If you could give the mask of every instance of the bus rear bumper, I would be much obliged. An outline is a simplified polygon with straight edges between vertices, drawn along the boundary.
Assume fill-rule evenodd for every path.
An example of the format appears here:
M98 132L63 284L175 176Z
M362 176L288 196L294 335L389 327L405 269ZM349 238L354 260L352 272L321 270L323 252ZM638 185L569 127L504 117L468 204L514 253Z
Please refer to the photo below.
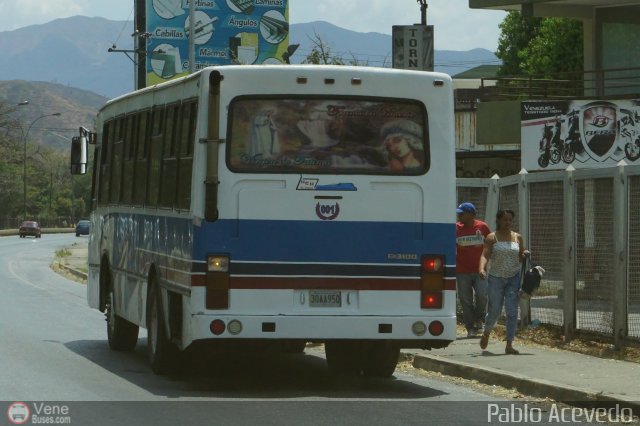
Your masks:
M246 339L256 340L271 339L298 339L316 342L339 339L374 340L394 341L402 348L417 348L424 349L445 347L456 339L456 317L420 316L407 316L403 317L385 316L292 316L203 315L193 315L191 319L191 340ZM224 331L217 335L212 332L212 321L221 321L224 325ZM439 328L437 323L441 324L442 333L436 335L430 332Z

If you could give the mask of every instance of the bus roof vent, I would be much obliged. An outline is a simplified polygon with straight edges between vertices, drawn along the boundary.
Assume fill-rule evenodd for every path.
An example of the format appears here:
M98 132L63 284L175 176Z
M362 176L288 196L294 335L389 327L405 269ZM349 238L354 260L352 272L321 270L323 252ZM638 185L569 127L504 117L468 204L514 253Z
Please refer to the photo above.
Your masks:
M351 81L352 85L360 85L362 84L362 80L359 78L352 78Z
M307 82L307 78L305 77L297 77L296 82L299 84L306 84Z
M325 78L324 82L326 83L324 84L331 85L335 83L335 79L333 78Z

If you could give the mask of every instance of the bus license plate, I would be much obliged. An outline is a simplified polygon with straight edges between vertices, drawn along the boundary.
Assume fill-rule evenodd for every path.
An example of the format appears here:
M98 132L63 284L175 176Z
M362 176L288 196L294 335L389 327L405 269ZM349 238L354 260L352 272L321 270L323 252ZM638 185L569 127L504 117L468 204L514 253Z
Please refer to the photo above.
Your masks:
M309 296L309 307L341 307L341 291L310 291Z

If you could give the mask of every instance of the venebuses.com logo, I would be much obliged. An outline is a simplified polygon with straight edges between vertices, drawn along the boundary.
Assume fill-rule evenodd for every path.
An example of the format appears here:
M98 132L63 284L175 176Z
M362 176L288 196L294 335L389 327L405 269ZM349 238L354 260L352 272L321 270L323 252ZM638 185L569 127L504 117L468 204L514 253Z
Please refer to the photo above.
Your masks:
M43 402L32 402L31 406L24 402L12 402L7 409L7 417L11 424L21 425L30 422L30 424L71 424L70 410L68 405L56 403L52 404Z
M10 422L14 424L24 424L29 421L30 413L29 407L26 403L22 402L13 402L8 408L7 412L7 416Z

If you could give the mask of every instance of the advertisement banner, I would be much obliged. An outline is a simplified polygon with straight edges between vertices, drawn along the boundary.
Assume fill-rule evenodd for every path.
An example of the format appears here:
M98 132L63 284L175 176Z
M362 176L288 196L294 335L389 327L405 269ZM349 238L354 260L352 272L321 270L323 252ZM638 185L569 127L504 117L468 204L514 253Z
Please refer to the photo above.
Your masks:
M289 35L288 12L288 0L195 0L194 25L194 41L195 71L210 65L247 64L279 64L283 62L282 55L288 47ZM189 74L189 41L190 21L189 0L146 0L146 31L152 35L147 42L147 86L159 83Z
M565 169L570 163L577 169L615 166L623 158L628 164L640 164L640 100L611 100L607 101L585 100L569 100L565 101L522 101L521 106L521 166L527 170L550 170Z

